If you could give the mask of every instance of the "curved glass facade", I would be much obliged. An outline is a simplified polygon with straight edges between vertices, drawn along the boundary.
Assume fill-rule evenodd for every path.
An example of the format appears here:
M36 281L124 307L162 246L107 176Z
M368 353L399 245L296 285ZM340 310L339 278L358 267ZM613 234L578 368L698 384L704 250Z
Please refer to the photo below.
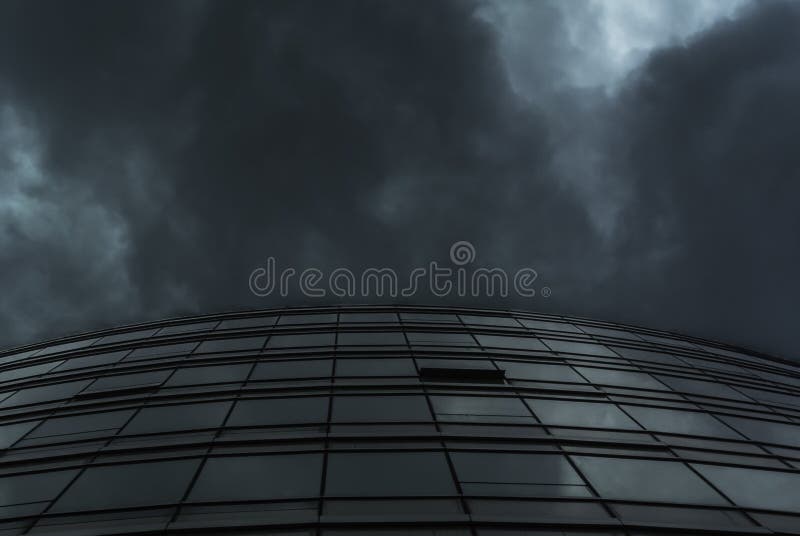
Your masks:
M800 534L800 369L793 363L694 338L588 320L505 311L401 306L314 308L224 314L130 326L0 353L0 535L178 533L316 535L437 535L694 534Z

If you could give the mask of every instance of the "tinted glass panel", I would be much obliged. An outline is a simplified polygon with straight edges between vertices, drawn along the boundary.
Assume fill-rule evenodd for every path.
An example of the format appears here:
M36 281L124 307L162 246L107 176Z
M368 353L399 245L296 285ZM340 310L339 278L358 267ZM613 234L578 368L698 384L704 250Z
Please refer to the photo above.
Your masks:
M92 431L119 429L133 414L135 410L121 410L116 411L52 418L45 421L30 434L26 439L76 434Z
M214 428L221 426L233 402L225 401L223 402L216 402L167 406L146 407L141 409L122 432L126 434L140 434L189 430L193 429Z
M280 335L274 335L267 340L266 348L271 349L301 347L333 346L335 338L335 333L329 332L321 333L290 334Z
M267 337L252 337L228 339L218 339L205 341L197 348L196 353L232 352L235 351L259 351L264 345Z
M37 355L37 357L62 352L80 349L89 346L99 340L99 338L93 338L91 339L87 339L59 344L42 349Z
M741 400L749 400L747 397L724 384L713 382L697 380L687 378L672 376L659 375L658 379L676 391L684 393L697 394L705 396L711 396Z
M405 496L428 495L454 495L456 491L447 462L442 452L371 452L353 453L331 452L328 458L326 481L326 495Z
M69 398L80 391L92 381L90 380L78 381L54 384L38 387L34 387L20 390L0 403L0 407L4 407L45 402L67 398Z
M667 390L667 387L657 381L649 374L638 372L607 369L588 367L576 367L576 371L588 379L590 382L598 384L620 386L643 389L663 390Z
M213 457L208 459L190 493L189 500L200 501L226 501L315 497L319 495L322 466L322 454L308 454L268 455L225 457Z
M508 317L488 316L466 315L459 315L462 320L465 324L479 325L496 326L519 328L521 327L516 319Z
M404 322L415 323L419 322L424 323L455 323L459 324L460 322L457 316L452 314L421 313L400 313L400 317Z
M0 382L11 381L43 374L54 368L62 363L62 361L46 363L25 367L21 367L0 372Z
M112 352L73 358L66 360L53 371L60 372L82 368L106 365L110 365L119 361L131 351L129 350L121 350L123 351Z
M151 505L177 502L181 500L199 464L199 460L173 460L171 461L145 462L122 465L98 466L87 468L53 506L52 511L59 512Z
M544 340L545 344L553 350L562 353L569 353L595 355L613 357L619 357L607 347L597 344L548 339Z
M227 422L227 426L247 426L293 424L323 422L327 421L328 407L328 397L296 397L294 398L285 398L241 400L237 402Z
M661 501L681 503L701 503L717 505L724 505L728 503L683 463L649 460L572 456L578 467L594 486L601 496L616 499L625 499L651 501Z
M86 393L109 390L134 388L160 385L172 372L172 370L159 370L155 371L109 376L99 378L86 389Z
M565 401L537 399L527 399L535 414L543 423L568 426L607 428L640 429L638 425L613 404L594 402Z
M27 422L8 424L0 426L0 449L4 449L8 448L37 425L40 421L29 421Z
M302 360L280 361L271 361L261 362L257 364L250 378L252 380L278 380L323 377L330 377L332 373L332 360L328 359L321 360Z
M239 329L243 329L265 327L273 326L276 322L278 316L264 316L258 317L233 319L222 321L216 330Z
M239 382L244 381L253 365L249 363L242 364L220 365L178 368L166 383L165 386L169 387L200 384L221 384L231 382Z
M482 346L496 348L522 350L547 351L550 350L537 339L532 337L517 337L505 336L483 335L479 334L475 336Z
M34 473L0 477L0 505L8 505L51 500L58 495L78 472L77 470L69 470L65 471L53 471L45 473Z
M787 423L782 423L771 421L765 421L722 415L720 419L732 426L745 436L751 439L768 443L773 443L793 445L800 445L800 426Z
M412 359L408 358L392 358L370 359L366 358L360 359L356 358L352 359L339 358L336 362L336 376L351 376L358 377L381 376L416 376L416 371Z
M329 314L312 314L290 315L282 315L278 321L278 325L307 324L336 323L337 319L337 313L331 313Z
M408 339L411 344L424 345L444 345L467 346L475 346L476 342L469 333L445 333L423 332L407 332Z
M104 336L100 340L98 344L111 344L147 338L155 334L158 330L158 328L148 329Z
M687 411L637 406L623 406L623 408L648 430L660 431L680 434L699 435L709 435L729 438L742 439L742 437L709 414Z
M525 406L519 398L507 398L480 396L430 396L437 417L445 420L460 417L482 417L486 420L502 420L530 422L534 422L529 410Z
M580 333L580 330L570 323L566 323L529 319L517 319L526 327L535 330L549 330L567 332Z
M218 323L218 321L213 321L196 323L173 325L162 328L158 333L159 336L170 335L203 331L208 331L213 330Z
M337 344L341 346L354 345L406 345L406 339L402 332L340 332L338 335Z
M512 361L502 361L496 360L495 362L499 368L505 370L508 378L532 380L550 382L548 381L561 382L586 383L586 380L581 377L570 367L566 365L539 363L528 363Z
M339 318L339 323L374 323L378 322L383 323L393 323L398 322L398 317L396 313L340 313Z
M347 422L413 421L431 420L431 415L425 397L410 395L402 396L375 395L371 396L334 396L332 421Z
M792 473L735 467L728 467L712 465L694 464L695 468L722 492L740 506L755 508L774 509L800 512L800 473Z
M160 357L188 355L199 344L196 342L183 343L148 347L136 349L125 359L126 362Z

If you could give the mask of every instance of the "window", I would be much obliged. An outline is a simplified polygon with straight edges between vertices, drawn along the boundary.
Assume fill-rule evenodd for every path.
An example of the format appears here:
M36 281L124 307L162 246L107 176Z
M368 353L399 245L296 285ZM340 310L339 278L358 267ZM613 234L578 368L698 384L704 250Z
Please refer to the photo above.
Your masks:
M107 335L101 338L98 344L112 344L134 340L148 338L155 334L158 330L156 327L151 329L147 329L115 334L111 335Z
M123 431L124 434L139 434L214 428L221 426L233 402L223 401L204 403L145 407L141 409Z
M278 325L310 324L336 323L337 319L337 313L330 313L328 314L304 314L282 315L278 321Z
M414 395L399 395L393 396L387 395L373 396L336 396L333 400L332 420L336 422L377 422L428 421L432 419L425 397Z
M476 342L469 333L425 332L407 332L407 336L411 345L436 345L459 346L476 346Z
M556 352L563 353L584 354L591 355L604 356L618 358L616 354L607 347L597 344L581 342L566 341L549 339L543 339L546 345Z
M0 407L5 407L46 402L60 400L71 397L82 389L92 381L90 380L79 381L60 383L20 390L11 396L0 402Z
M588 479L602 497L613 499L626 499L642 501L657 501L681 503L694 503L716 505L728 505L727 501L717 493L683 463L657 460L650 460L594 457L586 456L571 456L579 469Z
M338 346L359 345L371 345L375 346L390 345L406 345L406 340L402 332L339 332L337 342Z
M234 501L318 497L322 472L322 454L280 454L222 457L210 457L200 472L189 496L190 501Z
M57 362L53 362L12 369L0 372L0 382L10 381L25 378L27 378L45 373L64 362L62 360Z
M733 500L737 505L745 507L784 510L796 512L800 512L800 473L793 473L737 467L730 467L714 465L692 464L697 470L724 494Z
M41 350L37 355L37 357L63 352L75 350L87 347L98 341L100 338L93 338L91 339L87 339L76 341L68 342L47 347Z
M197 342L184 343L138 348L125 358L126 362L162 357L187 355L191 353L198 344Z
M58 417L52 417L46 420L26 437L26 441L30 439L68 435L79 438L88 432L108 431L120 428L133 415L134 410L115 411Z
M336 377L343 377L349 376L356 377L397 376L416 376L416 371L412 358L338 358L336 362Z
M42 473L36 473L13 475L3 475L0 479L0 506L4 506L25 503L49 501L59 494L78 472L77 470L66 470L62 471L53 471Z
M668 388L656 380L648 374L640 372L617 370L589 367L576 367L575 370L593 383L599 384L621 386L634 388L660 390L664 391Z
M212 331L219 321L214 320L214 321L195 323L173 325L162 328L158 333L159 336L172 335L187 333L191 333L203 331Z
M648 430L680 434L723 437L728 438L742 439L741 436L709 414L697 412L658 408L626 405L622 407Z
M605 428L640 429L638 425L634 422L616 406L608 403L541 399L526 399L535 414L543 423L564 426L577 426L582 427Z
M495 362L499 368L506 371L506 376L510 378L517 379L531 380L549 382L558 382L587 383L584 379L574 372L572 368L566 365L554 364L495 360Z
M533 423L534 420L530 412L520 399L508 397L469 396L438 396L430 396L436 417L443 420L464 420L469 421L473 420L507 422L522 422Z
M563 455L499 452L456 452L450 454L464 493L468 495L516 495L590 497L591 493Z
M396 323L399 321L396 313L339 313L339 323Z
M672 376L659 375L657 378L674 390L678 392L695 394L705 396L710 396L740 400L749 400L748 398L730 387L721 383L691 379L687 378Z
M34 349L25 351L4 356L0 360L0 364L5 364L21 360L31 356L41 350L38 348Z
M406 452L331 452L328 457L325 489L328 496L347 496L352 495L375 496L406 496L455 495L456 491L447 462L442 452Z
M37 425L40 421L28 421L19 423L7 424L0 426L0 449L5 449L10 447L17 441Z
M524 326L533 330L547 330L567 332L576 333L580 333L580 330L570 323L527 319L520 318L519 320Z
M447 369L466 369L489 370L493 371L497 370L490 359L477 359L466 358L458 359L443 359L421 358L416 358L417 364L420 369L424 368Z
M249 372L252 367L252 363L244 363L242 364L203 366L179 368L175 372L169 379L164 387L172 387L189 385L212 384L218 384L232 382L241 382L245 380Z
M800 426L792 424L763 420L759 420L729 416L720 416L720 419L732 426L747 437L753 440L768 443L774 443L800 446Z
M659 364L685 368L687 364L676 357L669 354L640 349L628 348L614 346L613 349L625 358Z
M332 359L306 360L295 359L297 360L279 361L265 361L257 364L250 379L253 380L280 380L323 377L330 377L332 373Z
M208 340L202 343L197 349L196 353L212 353L221 352L250 351L257 352L263 347L266 340L265 336L260 337L251 337L228 339L220 339Z
M626 331L592 326L581 325L580 328L585 333L610 337L634 340L637 341L643 340L634 333Z
M181 500L199 464L199 460L189 459L151 462L140 462L122 465L96 466L88 467L55 503L51 512L64 512L110 508L116 508L175 503Z
M272 327L276 322L278 316L261 316L257 317L253 317L232 319L222 321L217 330L246 329L251 328Z
M516 328L521 328L521 326L516 319L509 317L487 316L469 315L460 315L461 320L466 324L486 326L496 326Z
M282 335L274 335L269 338L266 345L266 349L274 349L327 346L334 346L335 333L331 332L322 332L320 333L286 334Z
M120 361L131 350L118 351L72 358L66 360L53 371L55 372L62 372L76 369L114 364Z
M478 334L476 337L481 346L506 349L541 351L548 351L549 349L537 339L533 337L522 337L504 336L484 335Z
M400 313L400 316L403 322L410 323L453 323L460 324L459 320L457 316L452 314L422 313Z
M328 397L294 397L288 398L253 399L238 400L226 424L228 426L288 425L314 423L323 423L327 421L328 407Z
M158 386L172 373L171 369L167 370L161 370L138 373L126 374L101 377L95 380L82 394L87 394L112 390L120 390L135 389Z

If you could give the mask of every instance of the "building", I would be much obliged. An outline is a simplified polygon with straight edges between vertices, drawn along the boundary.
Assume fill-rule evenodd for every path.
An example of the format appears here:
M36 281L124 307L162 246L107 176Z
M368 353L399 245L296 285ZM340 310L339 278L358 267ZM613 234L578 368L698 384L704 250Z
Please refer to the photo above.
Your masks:
M205 316L130 326L26 347L0 354L0 534L186 534L538 536L561 534L800 534L800 369L793 363L694 338L588 320L503 311L401 306L291 309Z

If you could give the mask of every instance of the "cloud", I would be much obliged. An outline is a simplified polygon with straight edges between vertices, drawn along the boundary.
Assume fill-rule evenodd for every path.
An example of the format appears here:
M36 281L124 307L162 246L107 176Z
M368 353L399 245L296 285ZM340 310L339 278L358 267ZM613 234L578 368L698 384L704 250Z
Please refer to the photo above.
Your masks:
M798 290L790 274L798 264L791 234L797 223L790 205L796 162L788 145L795 66L796 42L789 29L798 9L777 4L761 5L682 44L655 51L610 95L604 88L564 82L582 56L562 29L579 18L544 2L526 20L535 23L525 42L532 52L523 86L509 66L509 48L490 4L459 1L430 3L424 10L393 1L334 4L314 2L176 2L151 5L87 2L72 5L38 0L0 4L0 105L14 112L1 131L17 140L0 151L0 166L16 209L0 204L4 276L16 289L0 298L7 343L184 312L283 305L279 298L257 299L248 292L247 275L270 254L286 265L317 268L387 266L403 271L432 260L444 261L454 240L470 240L479 249L476 263L506 267L534 266L555 294L550 301L501 301L505 305L627 320L737 340L781 351L790 350L787 306ZM757 291L766 269L772 289ZM500 304L487 298L470 304Z

